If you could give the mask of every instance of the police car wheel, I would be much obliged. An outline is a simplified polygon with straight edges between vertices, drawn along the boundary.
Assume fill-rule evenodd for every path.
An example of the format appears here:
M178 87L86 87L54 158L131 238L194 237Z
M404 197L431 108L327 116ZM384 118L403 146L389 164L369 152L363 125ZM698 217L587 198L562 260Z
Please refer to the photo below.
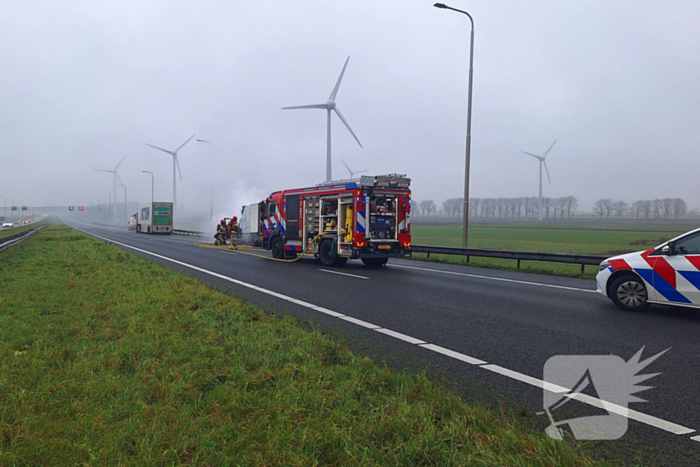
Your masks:
M275 237L272 242L271 247L272 254L273 258L280 259L284 259L285 254L283 245L280 237Z
M611 286L610 291L610 297L617 307L627 311L638 311L648 307L648 294L645 286L638 278L631 276L624 276L615 280Z

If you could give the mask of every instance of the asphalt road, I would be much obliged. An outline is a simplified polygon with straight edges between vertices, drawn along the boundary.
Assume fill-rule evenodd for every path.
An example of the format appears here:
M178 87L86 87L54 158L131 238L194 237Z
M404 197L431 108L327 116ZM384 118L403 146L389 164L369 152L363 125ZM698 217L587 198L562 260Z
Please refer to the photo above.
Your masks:
M403 260L391 260L386 268L367 269L358 261L351 261L342 269L325 268L312 258L304 258L290 265L270 260L267 252L241 250L237 253L196 245L213 240L178 236L151 236L64 219L67 224L148 258L219 287L275 313L291 315L344 339L353 350L403 371L424 371L467 399L495 406L502 405L525 423L543 429L549 424L547 417L536 413L543 411L543 367L549 358L558 355L617 355L627 361L644 346L643 359L670 349L640 373L662 373L643 384L654 388L635 395L649 402L630 404L629 429L620 440L591 442L587 448L651 465L700 465L700 412L696 406L700 390L700 310L657 306L640 313L621 312L607 299L594 293L594 281ZM573 401L558 412L557 421L576 416L606 414L591 405Z

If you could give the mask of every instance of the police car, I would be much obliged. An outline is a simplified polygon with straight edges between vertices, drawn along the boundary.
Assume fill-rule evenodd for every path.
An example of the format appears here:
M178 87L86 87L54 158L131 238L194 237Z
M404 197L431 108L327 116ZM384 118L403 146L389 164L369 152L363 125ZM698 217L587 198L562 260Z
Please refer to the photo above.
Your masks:
M700 229L696 229L673 239L653 249L617 256L607 259L600 264L597 276L597 292L609 298L621 309L635 311L645 308L651 303L676 305L700 308Z

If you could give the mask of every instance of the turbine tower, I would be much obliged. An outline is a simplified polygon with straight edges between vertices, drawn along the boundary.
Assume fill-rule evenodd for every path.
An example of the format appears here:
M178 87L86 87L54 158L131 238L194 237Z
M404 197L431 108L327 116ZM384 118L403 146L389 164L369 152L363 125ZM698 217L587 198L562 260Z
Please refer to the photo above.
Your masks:
M523 151L520 151L527 155L534 157L539 160L539 188L538 211L538 220L542 222L542 167L544 166L546 172L551 185L551 180L545 160L548 154L556 143L557 141L556 139L549 148L542 155L538 155Z
M327 112L327 155L326 178L326 182L330 182L332 179L331 160L331 112L334 111L346 127L362 149L362 145L357 137L337 107L335 100L343 77L350 57L348 56L338 79L326 103L318 104L287 107L283 107L284 110L291 109L325 109Z
M113 174L113 198L115 201L112 212L110 212L110 216L112 219L116 219L116 189L117 179L121 185L122 182L117 173L118 168L121 164L126 156L126 154L113 170L93 169L96 171L111 173Z
M367 170L352 171L346 163L341 159L341 161L346 168L350 174L350 179L352 179L354 178L354 174L367 172Z
M173 211L177 210L176 209L176 169L179 174L182 182L182 177L179 165L178 152L196 135L192 135L191 137L175 149L173 150L169 150L146 143L146 145L164 152L170 154L173 158ZM173 218L174 220L174 214L172 214Z

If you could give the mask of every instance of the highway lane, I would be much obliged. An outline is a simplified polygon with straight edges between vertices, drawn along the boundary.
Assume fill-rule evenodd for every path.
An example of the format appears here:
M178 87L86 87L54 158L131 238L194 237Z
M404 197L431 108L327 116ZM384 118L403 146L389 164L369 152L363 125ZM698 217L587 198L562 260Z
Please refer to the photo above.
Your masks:
M522 374L541 379L545 362L553 355L618 355L627 360L645 345L645 357L672 348L644 373L663 373L647 383L656 388L640 394L649 404L633 404L631 408L693 430L700 429L697 406L700 313L690 310L656 307L647 312L634 314L619 311L606 299L591 292L595 287L593 281L409 261L391 261L389 267L376 270L366 269L358 262L349 262L346 267L329 272L313 259L303 259L293 264L285 264L257 257L198 247L195 243L206 239L139 235L108 227L65 221L87 232L205 269L221 275L319 306ZM306 309L299 312L288 300L284 303L246 288L214 279L214 283L222 285L266 307L312 319L323 327L346 328L392 351L448 368L472 381L481 381L501 392L516 395L505 399L534 411L541 410L543 392L535 387L453 359L388 336ZM672 443L678 453L698 452L700 443L690 440L699 433L673 435L656 426L633 422L628 437L656 445ZM186 267L174 266L190 274Z

